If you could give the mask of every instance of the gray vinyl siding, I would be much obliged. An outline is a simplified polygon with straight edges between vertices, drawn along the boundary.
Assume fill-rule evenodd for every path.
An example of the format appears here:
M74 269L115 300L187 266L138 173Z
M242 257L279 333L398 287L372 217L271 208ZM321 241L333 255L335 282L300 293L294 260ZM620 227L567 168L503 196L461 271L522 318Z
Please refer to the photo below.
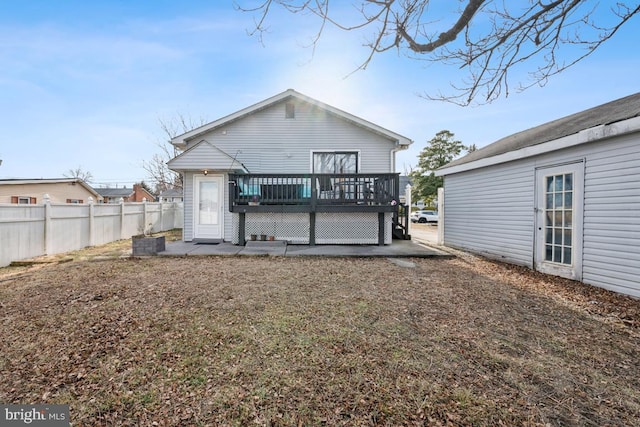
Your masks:
M585 177L585 203L583 257L583 281L608 289L640 297L640 135L619 138L609 143L590 144L587 153Z
M481 169L445 177L444 237L446 245L466 249L492 258L496 258L519 265L532 266L533 230L534 217L533 212L534 190L531 184L534 179L534 168L519 164L505 164L498 167Z
M183 241L192 241L193 239L194 228L193 217L194 200L193 173L187 172L183 178L184 194L183 206L184 210L183 229Z
M532 267L533 261L535 222L534 214L535 168L575 161L585 161L582 251L582 282L619 292L640 297L640 133L585 144L534 157L445 176L444 236L446 245L462 248L513 263Z
M311 169L311 152L316 150L329 151L358 151L360 155L360 173L386 173L395 172L391 162L394 143L382 136L304 103L296 103L296 114L294 119L285 119L285 106L284 102L248 116L194 139L190 144L196 144L204 139L210 142L231 157L243 163L251 173L309 173ZM203 168L199 155L183 156L180 160L180 168L186 170Z

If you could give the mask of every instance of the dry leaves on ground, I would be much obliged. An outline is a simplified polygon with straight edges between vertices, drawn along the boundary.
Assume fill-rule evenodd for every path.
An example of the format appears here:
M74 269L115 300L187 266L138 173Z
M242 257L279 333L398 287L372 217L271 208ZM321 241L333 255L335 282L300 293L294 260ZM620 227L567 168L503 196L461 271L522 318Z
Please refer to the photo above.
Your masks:
M69 403L73 425L599 425L631 425L640 418L639 301L578 283L465 255L450 260L414 259L414 267L407 268L384 259L330 258L200 257L79 261L14 270L0 268L0 401L14 403Z

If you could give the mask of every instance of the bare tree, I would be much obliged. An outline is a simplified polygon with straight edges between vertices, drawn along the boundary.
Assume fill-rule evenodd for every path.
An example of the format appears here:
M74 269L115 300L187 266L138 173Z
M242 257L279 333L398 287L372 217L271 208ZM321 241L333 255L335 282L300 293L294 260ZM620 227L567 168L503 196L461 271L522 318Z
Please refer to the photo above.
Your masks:
M460 84L451 84L452 94L425 94L425 98L450 101L462 105L490 102L510 92L509 74L523 64L528 66L529 80L517 84L520 91L537 84L543 85L548 78L565 70L591 54L614 35L630 19L640 12L640 1L603 2L596 0L552 0L542 1L466 0L443 2L424 0L366 0L354 1L351 15L338 7L340 3L327 0L265 0L255 8L236 7L240 10L256 14L255 26L250 33L262 38L268 29L267 19L276 5L294 14L310 14L318 17L319 23L311 43L314 51L327 25L332 25L344 31L360 31L368 35L365 45L369 50L358 69L366 69L376 54L395 49L410 58L441 62L466 70L468 77ZM447 4L454 8L450 12L438 13Z
M155 194L159 194L163 191L173 188L178 189L182 189L183 185L182 176L168 168L167 162L173 158L178 154L178 150L169 141L175 137L205 124L207 122L203 117L198 120L179 114L178 114L173 117L168 119L164 118L158 118L162 136L156 144L159 148L160 152L154 154L150 160L142 160L142 166L154 186Z
M87 183L91 183L93 179L93 176L91 172L83 170L82 166L78 166L78 167L74 169L70 169L62 175L67 178L71 178L80 179Z

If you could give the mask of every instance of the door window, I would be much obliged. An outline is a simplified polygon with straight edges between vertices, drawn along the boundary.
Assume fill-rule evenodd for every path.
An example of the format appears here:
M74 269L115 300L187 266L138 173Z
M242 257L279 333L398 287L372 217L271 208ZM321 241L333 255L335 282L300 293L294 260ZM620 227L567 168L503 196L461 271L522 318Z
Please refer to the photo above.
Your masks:
M573 203L574 199L573 194L573 173L549 175L545 177L545 202L544 227L545 261L561 264L572 265L573 261Z
M199 225L210 225L218 223L218 185L217 181L199 181Z

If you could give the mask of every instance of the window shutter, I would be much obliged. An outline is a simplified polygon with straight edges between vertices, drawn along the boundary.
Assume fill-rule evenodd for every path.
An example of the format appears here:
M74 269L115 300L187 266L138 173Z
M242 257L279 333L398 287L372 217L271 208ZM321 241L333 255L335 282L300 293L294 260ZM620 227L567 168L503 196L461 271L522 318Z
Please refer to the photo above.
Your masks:
M30 197L30 204L36 204L37 202L37 201L36 197Z
M18 196L11 196L11 203L14 204L18 204Z
M66 199L66 203L72 203L72 200L70 199Z

